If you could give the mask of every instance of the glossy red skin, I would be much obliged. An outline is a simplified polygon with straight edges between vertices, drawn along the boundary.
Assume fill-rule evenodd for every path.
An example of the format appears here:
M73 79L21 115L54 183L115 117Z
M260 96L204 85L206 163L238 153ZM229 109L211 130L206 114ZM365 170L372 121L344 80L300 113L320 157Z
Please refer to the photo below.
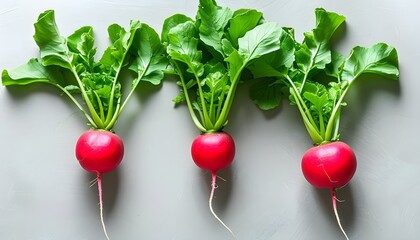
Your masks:
M308 182L318 188L323 188L334 189L346 185L351 179L356 171L357 165L356 157L351 147L344 143L339 141L317 146L310 149L303 156L301 165L303 174Z
M88 130L81 135L77 141L75 150L76 156L81 166L87 171L94 173L104 173L109 172L113 170L119 165L122 160L124 153L124 147L122 139L117 135L108 131L98 130Z
M224 132L218 132L214 133L210 133L202 134L195 138L192 144L191 149L191 154L194 161L197 166L208 171L215 172L224 168L225 168L231 164L234 158L235 154L235 144L233 139L228 133Z

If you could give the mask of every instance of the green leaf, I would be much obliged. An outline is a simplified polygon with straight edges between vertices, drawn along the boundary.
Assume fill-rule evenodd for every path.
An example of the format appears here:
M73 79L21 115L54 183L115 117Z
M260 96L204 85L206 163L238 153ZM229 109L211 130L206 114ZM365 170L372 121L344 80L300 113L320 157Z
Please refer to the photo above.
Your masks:
M331 12L327 12L326 10L321 8L317 8L315 11L316 19L316 27L313 31L313 34L317 42L329 42L331 38L336 31L339 27L345 21L345 17L336 13Z
M392 47L384 43L378 43L369 48L361 47L357 47L353 48L350 55L346 61L345 61L341 75L341 80L347 81L351 84L357 77L364 73L371 73L380 75L389 78L394 79L398 79L399 75L398 64L398 56L396 50Z
M210 92L215 93L217 94L218 92L223 91L224 87L227 85L228 81L227 75L222 73L223 72L214 71L216 72L212 72L206 76L205 80L204 78L205 85L209 87Z
M177 105L183 102L184 100L185 102L185 95L183 91L180 91L180 92L176 97L172 99L172 102L176 105Z
M86 72L81 76L83 76L82 80L85 90L89 97L89 100L93 103L93 107L98 111L102 108L105 113L107 112L110 104L111 95L113 83L114 78L110 76L105 73L92 73ZM120 84L116 84L116 91L113 93L116 99L121 96L120 89ZM101 99L98 101L97 95ZM116 103L116 101L113 102Z
M333 104L331 105L336 105L337 102L343 93L344 90L348 88L348 82L346 81L342 81L344 82L335 83L337 82L330 82L327 90L328 90L329 99L330 99ZM344 106L345 104L342 102L341 104Z
M257 60L251 65L248 68L251 72L254 78L275 77L282 77L287 75L287 70L286 68L280 69L276 69L273 65L274 61L270 61L273 57L271 56L267 58L264 58L266 57Z
M77 86L73 85L68 85L63 88L71 94L79 94L81 93L81 89Z
M85 71L93 71L95 63L94 57L96 53L96 47L94 47L94 41L93 30L91 26L86 26L77 30L71 35L67 39L67 43L69 51L76 53L73 57L73 61L72 64L79 67L77 72L79 73ZM80 64L80 67L77 65Z
M129 69L137 73L140 77L139 81L146 81L155 85L159 85L164 76L163 70L167 67L167 59L165 55L165 49L161 42L159 37L155 30L146 24L142 24L134 40L132 45L135 52L136 50L136 57ZM136 80L133 84L133 87L137 85Z
M26 64L22 65L15 69L10 71L3 70L2 75L2 83L4 86L17 85L26 85L36 83L48 83L54 85L59 85L64 86L63 79L62 75L58 68L54 66L48 66L46 67L39 63L38 59L33 58L29 60Z
M222 39L222 50L224 54L224 55L228 56L234 52L235 51L237 50L235 48L230 41L226 39Z
M122 27L117 24L113 24L108 27L108 31L109 37L113 43L107 47L104 53L99 61L99 63L104 71L108 71L112 72L112 75L115 75L123 61L128 50L127 38L131 37L129 32L128 32Z
M112 24L107 28L109 39L112 44L116 44L114 43L118 41L118 40L122 38L123 35L126 35L126 30L121 26L117 24Z
M293 33L293 29L287 28L283 28L282 31L280 38L280 46L279 50L274 53L274 57L273 62L276 64L277 68L283 66L287 68L291 68L295 60L294 52L295 50L295 41Z
M317 111L322 111L323 108L326 103L328 103L328 97L327 97L326 93L320 94L322 95L317 95L313 93L309 92L305 92L303 95L313 106Z
M237 47L238 41L238 39L242 37L250 30L256 27L261 20L263 15L262 13L256 10L252 9L242 9L235 11L235 12L232 19L230 20L229 25L228 32L231 40Z
M305 38L303 43L295 53L296 63L300 69L308 75L312 70L317 69L324 69L326 65L331 62L331 52L329 48L329 42L332 36L341 24L345 22L345 17L332 12L328 12L323 9L319 8L315 12L316 14L316 28L312 32L304 34Z
M343 55L337 52L333 51L331 53L331 63L327 65L325 69L325 73L329 76L337 78L340 74L341 70L343 64L346 59Z
M238 80L238 75L246 65L246 59L241 55L239 53L235 48L234 50L225 60L228 64L228 65L230 80L233 83Z
M270 77L283 77L287 75L288 71L292 66L294 62L294 52L295 42L294 38L290 33L283 29L280 38L280 48L276 51L268 54L256 60L253 64L248 67L252 73L255 78Z
M35 29L35 33L34 38L36 42L40 49L40 53L43 65L53 65L60 66L67 69L71 69L71 59L72 57L69 53L65 38L61 37L56 24L55 19L54 10L47 10L39 16L37 21L34 25Z
M324 85L310 82L307 82L307 83L304 88L302 94L305 99L309 101L310 105L309 104L309 109L315 108L313 109L317 111L312 115L318 115L318 112L323 112L329 102L329 96L326 88Z
M250 97L259 108L263 110L269 110L279 106L281 99L282 95L281 91L282 85L275 79L269 78L265 78L267 79L262 79L251 85L250 90Z
M204 42L206 45L211 47L218 52L223 56L222 43L222 39L224 35L224 30L227 25L232 17L233 13L229 8L217 6L216 2L213 0L200 0L199 3L197 15L197 20L199 24L199 30L200 40Z
M170 30L168 36L169 44L167 49L169 56L173 59L187 64L191 71L199 72L202 67L201 61L202 55L201 51L197 49L198 46L197 31L193 22L186 22L181 24L180 24Z
M316 42L313 35L309 33L305 33L305 43L295 52L296 64L304 73L309 74L312 70L317 69L324 69L326 65L331 62L331 52L329 49L328 42Z
M168 36L170 29L171 29L179 24L184 23L190 21L194 21L190 18L182 14L176 14L166 19L165 20L163 24L161 35L161 38L163 43L167 43L169 41Z
M130 28L128 32L122 27L117 24L113 24L108 27L108 34L112 44L109 46L107 48L99 61L101 68L104 72L108 71L112 71L115 75L124 65L125 58L132 44L136 31L141 28L141 24L138 20L130 22Z
M244 56L245 60L245 64L252 60L260 57L271 52L278 50L280 45L280 36L282 32L282 28L278 24L274 23L264 23L247 32L243 37L238 39L239 49L238 51L240 55Z

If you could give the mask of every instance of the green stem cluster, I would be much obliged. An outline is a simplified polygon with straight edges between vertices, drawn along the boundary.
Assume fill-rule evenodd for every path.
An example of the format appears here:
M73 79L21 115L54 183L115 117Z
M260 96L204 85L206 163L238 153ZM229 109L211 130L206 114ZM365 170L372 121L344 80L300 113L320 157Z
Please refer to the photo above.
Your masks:
M328 12L324 9L318 7L315 11L316 19L316 27L310 32L306 32L302 44L295 39L293 28L287 28L280 41L280 49L270 56L257 59L253 65L249 67L254 76L259 79L251 88L251 98L258 104L261 109L267 110L279 106L279 100L284 93L283 91L277 91L273 93L271 86L275 83L278 90L285 86L289 90L286 94L292 104L296 105L301 115L306 129L315 145L340 140L339 127L342 108L345 104L344 99L351 86L363 73L375 74L397 80L399 76L397 52L394 48L384 43L378 43L368 48L358 46L353 48L348 58L330 49L329 45L331 38L336 31L345 21L345 17L333 12Z
M109 25L108 32L112 44L105 50L99 61L95 62L94 57L96 50L94 43L93 29L89 26L82 27L66 38L61 36L56 25L54 11L48 10L39 15L38 20L35 24L35 33L34 38L40 49L40 58L33 58L16 69L10 71L4 70L2 74L2 82L4 86L15 85L26 85L34 83L47 83L59 88L77 107L83 114L93 128L111 131L125 106L137 87L140 81L147 81L156 85L160 83L164 76L163 71L166 67L168 62L158 34L151 27L136 20L131 21L129 31L116 24ZM127 68L133 71L138 75L131 85L131 89L128 95L121 104L122 99L119 79L122 68ZM63 72L71 72L75 80L66 81ZM85 106L74 96L79 93Z

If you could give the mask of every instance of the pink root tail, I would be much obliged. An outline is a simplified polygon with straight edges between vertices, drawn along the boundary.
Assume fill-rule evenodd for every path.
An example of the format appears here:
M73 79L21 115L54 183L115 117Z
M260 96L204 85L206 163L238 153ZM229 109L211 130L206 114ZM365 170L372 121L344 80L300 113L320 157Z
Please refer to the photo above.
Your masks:
M337 209L337 201L335 189L331 189L331 195L333 208L336 218L338 224L340 228L346 239L346 240L350 240L349 239L347 235L342 226Z
M212 172L211 190L209 201L209 208L214 217L228 230L231 235L232 235L233 239L237 239L232 230L220 219L214 211L212 206L212 202L214 197L214 193L216 188L216 180L217 176L216 172Z
M107 232L104 220L103 211L103 200L102 185L101 174L99 173L98 172L97 177L98 191L99 197L100 215L101 222L104 233L107 239L108 240L110 240L108 235Z

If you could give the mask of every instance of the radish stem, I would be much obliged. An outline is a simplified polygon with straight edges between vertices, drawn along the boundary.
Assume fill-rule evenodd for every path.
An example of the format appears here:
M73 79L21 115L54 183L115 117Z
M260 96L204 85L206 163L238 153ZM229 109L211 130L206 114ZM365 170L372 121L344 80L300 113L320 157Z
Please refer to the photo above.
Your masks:
M209 201L209 208L214 217L228 230L234 239L237 239L232 230L220 219L214 211L212 205L212 201L214 197L214 193L216 188L216 183L217 175L215 171L212 171L212 175L211 190Z
M338 224L340 228L346 239L346 240L350 240L349 239L341 224L341 223L338 213L337 209L337 205L336 203L337 201L335 189L331 189L331 194L333 207L334 211L337 221Z
M109 238L106 229L104 221L103 213L103 209L102 186L101 175L99 172L97 175L97 179L98 189L99 197L100 215L101 221L104 232L107 239L108 240L109 240Z

